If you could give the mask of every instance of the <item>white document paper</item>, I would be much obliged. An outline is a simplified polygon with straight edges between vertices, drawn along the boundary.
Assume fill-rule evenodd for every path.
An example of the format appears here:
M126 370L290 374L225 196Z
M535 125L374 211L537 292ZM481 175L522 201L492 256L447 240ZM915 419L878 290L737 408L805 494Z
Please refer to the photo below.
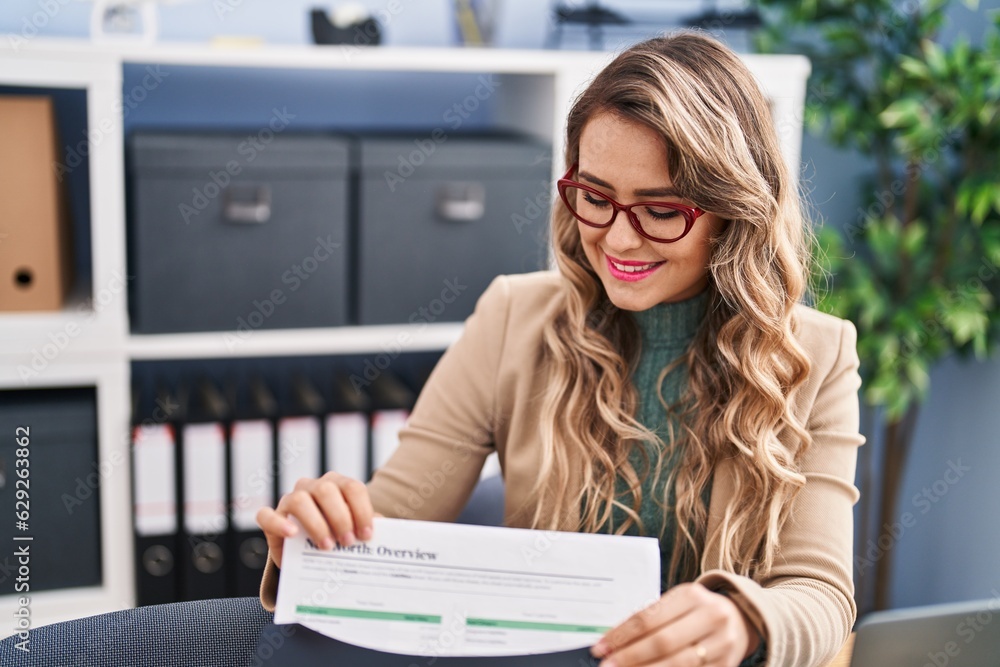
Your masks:
M656 538L545 531L375 518L374 539L348 548L320 551L300 532L294 537L285 539L274 623L299 623L335 639L380 651L427 656L519 655L576 649L593 645L604 633L659 598L660 557Z

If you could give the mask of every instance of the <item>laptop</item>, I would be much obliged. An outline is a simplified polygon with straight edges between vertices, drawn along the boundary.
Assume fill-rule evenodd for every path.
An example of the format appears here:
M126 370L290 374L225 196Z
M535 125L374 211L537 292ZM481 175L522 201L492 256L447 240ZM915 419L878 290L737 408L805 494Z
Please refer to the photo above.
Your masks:
M992 599L877 612L866 615L858 626L850 667L1000 667L1000 596Z

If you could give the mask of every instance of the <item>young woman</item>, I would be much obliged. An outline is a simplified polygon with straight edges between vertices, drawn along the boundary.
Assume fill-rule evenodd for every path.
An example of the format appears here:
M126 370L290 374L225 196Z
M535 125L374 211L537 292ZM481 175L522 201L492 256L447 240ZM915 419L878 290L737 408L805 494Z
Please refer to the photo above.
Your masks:
M315 543L329 547L371 538L373 514L444 521L454 520L468 500L486 456L497 451L505 478L505 523L515 527L654 535L661 541L663 598L606 634L593 650L604 666L675 665L824 665L840 650L855 620L852 575L852 507L859 496L853 482L858 445L858 364L855 326L801 304L809 273L809 234L781 155L767 101L740 58L711 38L689 32L642 42L619 55L576 100L567 122L565 168L551 219L558 271L497 278L483 294L460 339L446 352L424 388L391 460L366 485L333 472L307 481L257 516L271 548L261 591L262 604L273 609L283 537L295 533L294 515Z

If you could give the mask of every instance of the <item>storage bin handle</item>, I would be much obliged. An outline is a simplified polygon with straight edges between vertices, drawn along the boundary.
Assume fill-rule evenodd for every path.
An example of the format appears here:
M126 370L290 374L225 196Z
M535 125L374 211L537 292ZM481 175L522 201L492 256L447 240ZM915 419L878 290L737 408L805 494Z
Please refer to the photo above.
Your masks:
M231 187L226 189L225 203L223 215L226 221L243 224L258 224L267 222L271 216L271 190L267 184L253 186Z
M439 189L437 201L437 211L440 217L446 220L456 222L469 222L483 218L485 211L485 188L481 182L473 182L455 181L442 184Z

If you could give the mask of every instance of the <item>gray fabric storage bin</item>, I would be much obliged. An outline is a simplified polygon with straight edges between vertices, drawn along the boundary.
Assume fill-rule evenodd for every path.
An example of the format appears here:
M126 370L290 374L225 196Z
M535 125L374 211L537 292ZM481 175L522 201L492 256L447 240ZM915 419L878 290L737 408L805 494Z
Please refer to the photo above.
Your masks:
M438 131L408 136L361 137L360 144L360 189L358 239L358 315L360 324L416 323L464 320L472 312L477 299L496 275L532 271L547 267L549 213L551 205L551 146L522 136L454 136Z
M136 132L130 140L130 306L132 331L141 333L231 331L236 342L261 329L344 325L348 320L348 174L350 145L346 139L325 135L281 134L263 130L259 133L166 133Z
M126 474L121 461L98 459L96 391L94 387L0 391L0 505L8 515L0 525L0 539L6 547L0 558L0 595L32 596L41 591L101 585L101 528L100 524L101 486L110 475ZM20 559L26 548L27 561ZM18 568L27 565L26 573ZM19 520L25 520L23 531Z

